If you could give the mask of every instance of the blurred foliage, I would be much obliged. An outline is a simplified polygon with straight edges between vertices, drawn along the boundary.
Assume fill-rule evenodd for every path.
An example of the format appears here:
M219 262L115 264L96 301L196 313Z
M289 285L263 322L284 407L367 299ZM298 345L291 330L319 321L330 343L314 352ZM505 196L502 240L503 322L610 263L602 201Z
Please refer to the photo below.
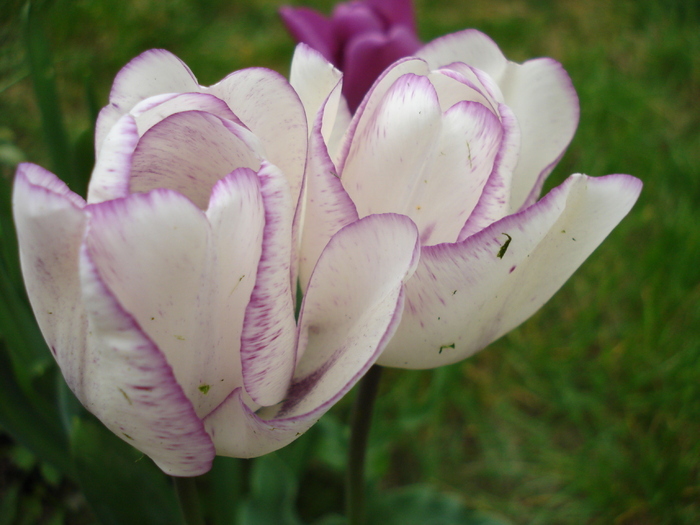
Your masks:
M426 40L471 26L487 32L513 61L549 55L563 63L578 90L582 110L579 130L568 152L548 181L547 190L575 171L595 175L623 172L640 176L646 186L634 210L540 313L483 352L462 363L432 371L388 371L384 376L369 453L369 480L378 492L426 482L457 498L425 504L449 506L454 500L521 524L694 524L700 522L700 261L700 110L700 5L694 0L653 1L444 0L438 3L419 0L417 6L420 35ZM24 158L63 172L79 192L91 165L90 140L96 109L105 104L113 76L131 58L147 48L165 47L183 58L205 86L244 66L266 66L287 73L293 46L276 15L280 0L233 1L229 0L46 0L32 4L43 31L27 35L25 2L4 0L0 10L0 336L0 425L7 435L0 442L0 524L93 524L101 508L87 508L100 478L85 472L99 461L127 480L142 468L157 481L148 484L171 509L171 488L148 460L126 460L120 473L117 460L90 447L106 438L65 391L34 324L20 279L9 207L10 184L15 165ZM251 462L218 457L212 474L201 480L209 522L223 525L261 510L265 493L277 497L285 513L293 499L299 521L310 523L341 509L348 400L344 400L310 432L272 458ZM221 503L250 493L243 510ZM277 489L265 491L270 468L285 475L273 478ZM302 3L330 12L331 3L312 0Z

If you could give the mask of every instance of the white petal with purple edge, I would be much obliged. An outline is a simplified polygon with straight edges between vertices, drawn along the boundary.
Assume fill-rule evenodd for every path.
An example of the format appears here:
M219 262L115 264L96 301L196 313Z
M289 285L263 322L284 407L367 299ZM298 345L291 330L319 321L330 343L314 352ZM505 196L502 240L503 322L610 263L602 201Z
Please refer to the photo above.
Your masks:
M321 123L325 115L326 107L323 107L323 114L318 114L309 142L309 157L307 161L306 180L306 190L300 254L299 271L300 288L305 291L312 271L320 255L332 236L342 228L358 219L356 207L343 187L328 153L321 134Z
M254 401L264 406L276 404L283 399L291 380L296 362L296 338L295 307L292 297L297 284L292 282L292 226L295 204L292 200L288 183L283 174L273 165L264 162L259 174L265 211L265 222L262 252L255 279L255 285L246 311L241 342L241 357L245 389Z
M133 59L119 71L113 83L109 99L111 103L101 111L96 124L96 152L100 150L104 139L115 122L123 115L129 112L135 105L149 97L165 93L174 93L197 92L201 90L193 74L186 64L173 54L163 49L151 49Z
M293 441L309 428L358 381L374 362L393 333L399 321L403 304L403 283L414 270L418 255L417 230L408 218L396 215L375 215L352 224L339 232L325 250L313 275L300 317L300 330L304 333L298 344L306 346L289 396L283 404L254 413L242 400L240 390L233 393L218 409L205 419L205 425L212 436L220 454L241 457L255 457L278 449Z
M130 192L146 192L156 188L166 188L175 190L191 199L201 209L206 209L212 188L216 182L237 168L244 167L257 171L260 164L258 147L249 131L237 124L208 113L197 111L186 111L169 116L152 127L141 139L133 155Z
M221 306L221 300L212 290L216 261L210 226L203 212L195 207L187 198L170 190L159 189L146 194L132 194L127 198L89 206L90 227L85 243L102 280L121 305L166 357L179 384L201 418L239 385L227 384L226 378L235 376L237 368L217 370L217 364L224 360L218 357L230 351L233 344L223 339L218 326L214 323L215 313ZM219 388L223 374L228 389Z
M521 129L522 137L520 158L514 173L510 213L516 211L535 202L538 198L544 181L563 154L573 137L579 121L579 104L577 95L570 78L561 65L553 59L541 58L526 62L521 65L510 63L503 78L499 83L504 95L505 102L512 110L516 116Z
M27 292L35 315L43 335L71 388L75 390L83 373L86 327L87 323L81 300L78 266L80 248L86 226L85 203L79 196L71 192L65 184L53 174L36 165L24 163L19 165L14 183L13 198L13 213L18 237L21 266Z
M295 204L300 193L306 158L308 132L304 108L297 94L284 77L278 73L264 68L250 68L235 72L208 89L210 93L224 100L238 117L261 141L265 151L265 158L282 170L289 182Z
M534 205L517 214L506 217L460 243L439 245L423 249L418 269L407 285L407 300L401 326L378 362L383 365L403 368L426 369L457 362L480 350L530 317L552 296L630 210L641 190L641 181L628 175L613 175L597 178L574 175Z
M406 213L415 221L421 233L421 242L423 246L456 241L461 229L474 209L494 166L494 162L502 141L503 129L499 120L488 108L477 102L459 102L444 113L437 143L437 153L416 184Z
M91 203L96 203L114 199L128 195L129 191L129 179L131 174L132 158L139 139L139 135L135 119L130 115L124 115L112 128L103 143L102 148L98 153L95 166L91 175L87 200Z
M208 472L215 454L213 443L173 374L172 370L162 352L142 330L137 321L122 307L102 279L90 256L90 250L85 247L81 252L80 274L84 303L88 321L87 347L84 360L84 369L76 393L88 409L93 413L115 434L149 456L167 474L178 476L195 476Z
M406 213L415 189L436 154L436 143L440 134L442 115L436 92L427 77L409 74L400 77L386 93L381 103L369 118L367 124L361 128L361 133L355 135L341 175L344 187L355 203L360 217L375 213L391 212Z

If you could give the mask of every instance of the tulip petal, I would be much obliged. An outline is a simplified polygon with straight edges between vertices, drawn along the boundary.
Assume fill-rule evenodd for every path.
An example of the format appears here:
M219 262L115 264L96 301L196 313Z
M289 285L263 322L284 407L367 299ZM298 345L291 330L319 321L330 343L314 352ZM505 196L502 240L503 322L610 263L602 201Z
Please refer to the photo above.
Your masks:
M475 207L461 231L457 240L461 241L507 215L510 208L510 191L514 168L517 164L519 156L521 135L517 120L510 109L504 104L500 104L498 109L504 134L492 171Z
M130 188L130 192L146 192L156 188L169 188L185 195L201 209L206 209L212 188L216 182L237 168L242 167L257 170L260 164L254 139L246 129L230 121L221 119L211 114L197 111L188 111L171 115L152 127L141 139L133 155Z
M184 93L180 94L169 94L152 97L136 105L131 111L137 123L140 137L154 125L173 114L188 111L199 111L212 114L224 119L232 121L242 126L243 125L224 101L212 95L204 93Z
M408 74L426 75L430 73L425 60L408 57L400 60L384 71L377 79L355 112L339 147L337 155L332 158L340 173L343 172L350 148L354 141L355 137L363 137L367 126L371 123L374 114L378 107L382 103L387 92L401 76Z
M511 200L511 213L534 203L538 198L545 179L559 161L574 135L579 119L579 100L570 78L561 65L553 59L543 58L528 61L521 65L510 63L503 78L499 83L504 95L505 103L514 111L521 129L522 139L520 158L514 173Z
M424 46L415 53L416 56L425 60L431 69L437 69L448 65L454 62L462 62L485 72L500 84L499 80L505 72L508 62L498 46L490 37L475 29L468 29L437 38Z
M309 155L307 161L306 190L300 254L299 273L300 288L305 291L312 271L320 255L332 236L344 227L358 219L357 211L354 203L345 190L342 183L328 154L321 129L330 100L330 96L325 105L317 116L309 142Z
M82 304L78 269L79 253L86 225L86 218L83 209L86 203L53 174L36 165L24 163L19 165L15 179L13 194L13 210L19 245L20 258L25 285L36 318L43 335L70 386L74 388L82 376L85 347L86 319Z
M194 75L186 64L173 54L163 49L151 49L139 55L122 68L116 76L109 96L110 104L100 112L96 125L96 152L100 151L104 139L112 127L121 116L129 112L135 105L149 97L165 93L174 93L197 92L201 90Z
M309 428L361 378L384 348L399 321L403 304L403 282L413 271L418 257L417 230L408 218L391 214L382 216L375 215L356 222L341 230L331 241L319 260L305 297L300 318L300 351L305 346L289 395L283 404L254 412L246 406L240 390L234 392L218 409L205 419L205 425L215 441L219 454L240 457L254 457L279 449L295 439Z
M393 25L398 24L403 25L415 33L416 28L414 12L411 0L366 0L366 4L374 9L382 15L386 20L388 24Z
M641 192L641 181L628 175L614 175L598 178L574 175L536 204L514 215L508 216L460 243L439 245L423 249L418 269L407 285L407 300L401 326L378 362L387 366L417 369L431 368L457 362L480 350L530 317L551 297L629 211Z
M289 186L283 174L273 165L264 162L259 174L265 210L265 221L262 252L253 291L246 310L241 342L241 358L245 389L254 401L262 405L274 405L283 399L292 377L296 360L296 337L295 308L292 291L296 289L296 283L292 283L292 226L294 214L294 205L289 190Z
M436 92L427 77L407 74L399 78L386 93L381 103L352 144L342 172L343 185L355 203L360 217L375 213L392 212L403 213L410 212L409 207L415 188L423 181L425 168L430 165L436 153L436 143L440 132L442 116Z
M92 204L123 197L129 194L129 181L131 174L132 159L139 140L139 135L135 119L130 115L126 114L119 119L109 132L102 144L102 148L99 152L89 183L87 200Z
M303 7L294 8L288 6L284 6L279 9L280 17L294 39L298 42L303 43L318 51L330 62L334 62L336 53L338 48L338 43L332 31L331 21L316 11L309 8Z
M262 213L257 181L244 168L216 184L207 216L185 197L171 190L160 189L144 194L132 194L128 198L89 206L90 229L85 242L105 284L122 306L166 357L185 395L190 401L199 417L206 415L234 389L242 384L237 352L242 328L242 312L238 312L233 295L244 300L252 287L251 276L257 264L262 223ZM231 244L240 241L248 253L240 253L233 257ZM219 277L225 273L227 278L219 282ZM229 313L226 322L218 322ZM226 203L231 209L221 209Z
M456 241L460 231L474 209L491 172L502 141L503 129L499 120L488 108L477 102L459 102L444 113L437 143L437 153L415 186L408 208L407 213L415 222L421 233L421 242L423 246Z
M215 454L214 446L201 421L175 378L171 367L163 354L109 290L92 260L89 247L81 250L80 277L87 320L87 347L83 360L84 369L77 385L71 385L79 399L115 434L149 456L167 474L179 476L195 476L208 472Z
M232 73L220 82L209 88L209 92L224 100L236 115L261 142L264 148L264 158L282 170L289 182L295 204L299 197L306 159L308 132L304 107L297 94L285 78L274 71L262 68L250 68Z
M396 26L387 33L360 33L350 39L345 45L343 66L344 80L343 93L347 100L349 108L353 112L359 105L363 98L379 75L390 65L399 59L412 55L421 45L414 32L403 26Z
M312 129L316 116L322 105L327 104L326 100L341 80L343 74L324 58L322 54L303 43L296 46L290 72L290 84L298 94L304 107L306 114L308 130ZM329 107L327 111L329 115L335 115L339 97L339 92L333 105L335 109Z

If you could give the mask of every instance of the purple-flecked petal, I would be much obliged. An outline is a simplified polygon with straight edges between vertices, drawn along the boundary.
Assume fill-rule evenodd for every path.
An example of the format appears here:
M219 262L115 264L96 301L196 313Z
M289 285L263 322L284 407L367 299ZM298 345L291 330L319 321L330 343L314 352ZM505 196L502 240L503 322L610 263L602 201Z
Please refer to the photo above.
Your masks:
M257 170L260 164L258 149L249 131L233 122L221 119L211 114L198 111L187 111L171 115L149 129L140 140L132 158L132 167L129 185L130 192L147 192L156 188L169 188L185 195L201 209L206 209L212 188L216 182L237 168L242 167Z
M306 347L298 366L294 382L285 403L254 412L243 401L240 390L235 392L204 421L220 454L241 457L259 456L287 445L307 430L358 381L374 362L392 335L399 321L403 304L403 282L414 270L418 254L417 230L408 218L395 215L375 215L348 225L333 238L319 260L305 297L300 318L300 355Z
M504 135L490 175L476 206L461 230L457 240L461 241L507 215L510 208L510 191L513 171L518 162L521 136L517 121L511 110L504 104L500 104L498 108Z
M258 175L260 179L265 211L265 221L262 250L254 288L246 310L241 343L242 366L245 389L254 401L264 406L276 404L284 398L293 374L296 361L296 325L294 316L293 287L291 271L292 252L292 226L296 202L292 200L288 183L281 172L272 164L264 163Z
M418 269L407 285L407 300L401 326L379 361L382 365L416 369L431 368L456 362L470 356L523 322L535 312L551 297L629 211L641 192L641 181L628 175L613 175L597 178L574 175L533 206L499 221L460 243L439 245L423 249Z
M19 165L14 183L13 196L13 210L19 245L20 260L25 284L30 302L42 333L54 357L57 361L69 385L74 386L82 375L83 359L85 348L86 320L81 301L78 271L79 252L86 225L85 202L53 174L36 165L23 163Z
M210 88L209 92L224 100L235 114L260 141L264 149L264 158L279 168L286 176L290 185L293 199L296 204L300 192L306 159L308 132L304 107L299 97L287 80L280 74L264 68L250 68L235 72Z
M413 219L421 232L421 242L423 246L456 241L463 226L474 209L494 166L496 157L503 139L503 128L498 118L485 106L477 102L459 102L444 113L435 146L436 152L427 162L418 181L414 181L414 187L405 213Z
M411 214L409 207L416 188L424 179L426 166L430 165L437 153L436 148L442 125L442 114L436 92L427 77L407 73L399 78L385 94L380 106L369 116L365 110L368 121L362 128L361 134L355 136L341 175L344 187L355 203L360 217L375 213L393 212Z
M301 7L295 8L287 6L280 7L279 13L286 27L294 39L298 42L304 43L317 50L330 62L334 62L338 46L338 42L333 33L331 21L316 11L305 7Z
M127 113L139 102L152 96L167 93L174 93L197 92L201 89L195 77L186 64L173 54L163 49L150 49L133 59L119 71L113 83L109 98L110 104L101 111L96 124L96 152L100 151L104 139L112 127L121 116Z
M154 125L175 113L189 111L199 111L215 115L222 119L230 120L240 125L243 125L224 101L212 95L204 93L184 93L180 94L168 94L150 98L135 106L131 112L136 121L140 137Z
M80 278L84 305L87 317L87 347L82 360L83 367L76 383L69 385L88 410L94 414L115 434L147 455L167 474L178 476L197 476L209 470L215 454L214 446L201 421L175 378L171 367L162 352L144 332L138 322L125 310L104 281L91 256L91 249L84 245L80 260Z
M309 142L309 156L307 160L306 184L303 228L301 242L299 268L299 280L302 291L305 291L312 271L321 253L333 235L347 225L357 220L358 216L355 205L343 187L327 151L322 134L322 123L325 119L326 109L332 97L329 96L326 103L317 116Z
M342 175L349 151L356 137L362 137L367 126L372 122L373 116L378 107L382 103L387 92L401 76L408 74L423 75L428 75L430 72L425 61L414 58L406 58L396 62L379 76L355 112L340 143L336 153L333 157L334 163Z
M128 195L133 155L138 143L139 135L136 123L133 117L127 114L120 118L112 128L102 144L102 148L97 157L95 166L91 175L88 191L87 201L92 204L118 198Z
M362 33L355 36L348 41L344 49L344 60L342 66L344 77L343 93L347 100L350 111L355 111L373 83L386 68L397 60L412 54L420 47L420 43L414 33L404 26L393 27L388 33Z
M557 61L547 58L526 61L523 65L510 64L503 78L499 83L506 103L513 111L518 120L522 135L522 141L520 158L514 173L511 200L511 213L535 202L538 198L544 181L560 159L573 137L579 121L579 104L577 94L567 73Z

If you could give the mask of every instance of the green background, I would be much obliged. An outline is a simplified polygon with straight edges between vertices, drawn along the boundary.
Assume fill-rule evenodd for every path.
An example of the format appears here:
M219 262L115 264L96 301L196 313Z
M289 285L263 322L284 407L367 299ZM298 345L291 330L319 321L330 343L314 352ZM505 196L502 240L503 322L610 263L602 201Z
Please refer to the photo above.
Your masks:
M388 371L383 377L369 454L369 477L377 490L424 482L453 495L472 508L489 511L516 524L700 524L700 28L700 7L696 1L530 0L417 1L418 32L424 41L471 26L487 32L513 61L548 55L564 63L580 96L581 122L573 143L548 182L547 190L576 171L592 175L630 173L644 180L644 191L631 213L552 300L530 320L476 356L458 364L433 371ZM26 309L8 212L10 182L17 162L25 159L45 166L76 182L90 169L91 123L96 110L105 104L113 76L126 62L145 49L163 46L184 59L205 86L234 70L250 66L266 66L287 74L293 46L277 16L279 1L191 0L58 0L34 3L33 29L25 36L21 1L5 0L0 5L0 137L2 285L0 332L0 523L94 523L100 513L85 481L113 474L110 469L91 474L90 454L100 455L100 427L78 410L57 383L51 361ZM307 436L275 458L290 463L290 490L283 493L307 522L339 508L349 399L342 402ZM230 480L252 469L263 480L265 463L221 460L206 487L212 499L220 489L230 499L238 489L254 496L243 515L256 509L256 484L217 485L217 475ZM155 490L167 481L155 476L153 497L132 486L133 497L170 506L169 493ZM216 523L228 523L224 508L211 503ZM331 3L311 0L305 4L330 12ZM59 96L61 113L42 105ZM36 96L30 69L41 72ZM118 465L119 457L101 458Z

